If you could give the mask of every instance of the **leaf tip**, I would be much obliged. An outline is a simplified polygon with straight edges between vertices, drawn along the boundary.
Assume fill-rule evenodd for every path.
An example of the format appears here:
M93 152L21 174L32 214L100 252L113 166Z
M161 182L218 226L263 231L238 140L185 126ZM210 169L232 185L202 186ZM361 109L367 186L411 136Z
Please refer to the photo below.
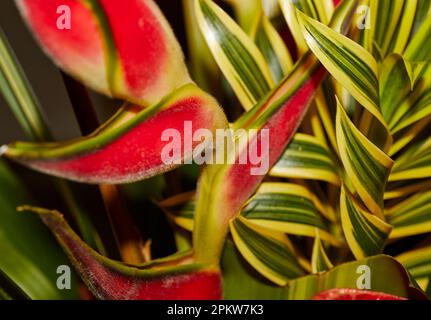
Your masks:
M51 210L43 208L33 206L29 205L21 205L23 206L19 206L15 209L19 212L31 212L36 214L45 220L46 219L50 219L58 221L62 221L64 220L63 216L59 211L55 210Z

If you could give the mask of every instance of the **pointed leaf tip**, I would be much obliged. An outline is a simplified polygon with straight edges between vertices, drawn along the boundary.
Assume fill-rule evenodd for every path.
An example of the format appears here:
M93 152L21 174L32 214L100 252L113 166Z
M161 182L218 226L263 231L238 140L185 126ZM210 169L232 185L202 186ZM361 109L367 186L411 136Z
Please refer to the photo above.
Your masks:
M151 300L155 299L178 300L213 300L221 298L221 276L217 266L202 265L194 263L192 254L180 254L158 260L152 261L144 265L132 266L106 258L101 255L84 243L70 227L60 212L31 206L21 206L17 210L34 212L40 216L42 220L52 232L68 256L83 280L96 298L111 300Z
M130 105L124 106L109 120L97 130L88 136L70 141L55 143L35 143L19 142L9 145L5 152L5 156L28 167L41 172L79 182L98 184L119 184L142 180L178 167L191 157L196 147L210 146L212 142L209 138L202 142L193 140L191 146L183 142L190 136L193 137L197 131L204 129L210 131L214 138L216 129L227 127L227 121L221 108L213 98L191 83L171 93L159 103L144 109Z

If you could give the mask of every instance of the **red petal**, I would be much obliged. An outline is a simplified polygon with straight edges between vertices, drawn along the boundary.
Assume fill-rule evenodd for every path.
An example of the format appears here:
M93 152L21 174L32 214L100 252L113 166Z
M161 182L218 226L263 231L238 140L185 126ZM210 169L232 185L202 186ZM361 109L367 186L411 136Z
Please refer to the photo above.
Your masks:
M189 159L195 147L202 142L195 141L190 145L183 143L185 139L192 138L194 133L200 129L207 129L214 133L217 128L224 128L227 124L226 118L214 99L197 88L193 85L188 85L175 92L160 104L141 111L120 126L126 126L119 136L115 132L116 128L110 128L82 139L56 144L18 143L7 146L3 152L8 157L34 169L42 172L72 180L88 183L99 183L113 184L126 183L144 179L173 169L184 163L183 159ZM166 129L177 130L181 139L178 146L180 151L170 164L165 164L162 160L162 150L168 146L168 142L162 140L162 136ZM186 132L185 125L186 120L191 123L191 129ZM134 124L134 118L142 118L140 123Z
M211 300L220 299L222 294L221 276L217 267L205 267L201 265L193 264L193 258L188 254L175 259L166 259L161 263L152 262L147 266L134 267L105 258L86 245L73 231L66 222L60 213L39 208L21 207L20 211L28 210L38 213L44 222L51 230L71 260L81 277L97 299L120 300L150 300L155 299L178 300Z
M128 0L126 6L122 1L102 0L100 2L108 19L124 75L124 88L117 87L117 94L126 97L133 97L133 101L148 104L156 102L165 94L177 88L190 81L184 64L181 49L174 36L165 18L152 0Z
M82 1L70 0L17 0L17 3L23 15L34 33L43 47L59 65L63 69L78 79L82 80L95 89L106 93L110 91L106 76L104 51L104 47L98 24L94 18L92 12L84 5ZM62 30L57 27L57 21L61 16L56 9L63 5L70 7L71 26L70 30Z

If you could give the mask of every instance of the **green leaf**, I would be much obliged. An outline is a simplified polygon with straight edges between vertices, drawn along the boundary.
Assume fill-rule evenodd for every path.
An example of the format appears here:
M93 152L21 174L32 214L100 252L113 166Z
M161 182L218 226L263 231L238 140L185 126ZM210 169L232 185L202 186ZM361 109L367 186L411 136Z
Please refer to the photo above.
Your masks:
M394 228L390 236L392 238L396 238L410 236L424 233L431 232L431 192L431 191L418 193L410 197L398 204L386 210L386 216L387 220Z
M412 88L412 86L408 63L404 60L402 56L396 54L392 54L385 59L381 67L380 80L380 105L382 113L390 128L392 128L392 123L393 117L399 106L410 93Z
M431 59L431 37L429 37L429 31L431 27L431 15L429 14L417 32L411 40L404 53L405 58L410 61L427 61Z
M327 272L322 274L306 276L289 282L287 286L281 288L276 286L271 286L247 267L241 260L238 253L233 250L231 243L227 242L223 259L224 273L224 297L227 299L250 299L303 300L311 299L318 294L324 291L336 288L342 288L357 289L362 274L361 269L365 266L369 267L371 272L371 290L408 298L412 292L419 293L410 281L408 274L401 264L391 257L383 255L376 256L357 261L342 264Z
M286 289L285 299L294 300L303 300L310 299L319 293L330 289L339 288L344 288L357 289L361 274L360 267L366 266L370 268L371 274L371 290L384 293L391 294L396 296L408 298L413 291L418 292L410 282L409 277L403 266L394 259L388 256L383 255L379 255L358 261L343 264L338 266L326 273L318 275L311 275L292 281Z
M262 10L262 0L250 0L246 1L240 0L224 0L232 6L235 16L241 28L248 34L250 34L256 23L256 19Z
M8 278L26 295L32 299L78 299L79 284L72 274L71 290L59 290L56 286L58 265L68 265L68 261L55 241L37 217L19 214L16 210L16 206L35 201L28 194L26 190L4 161L0 160L0 205L2 209L0 213L0 251L2 255L0 262L0 271Z
M340 245L339 241L329 233L327 223L323 218L323 213L325 209L316 196L303 186L287 183L263 183L255 194L244 206L242 210L241 215L255 224L265 228L290 234L311 237L316 237L316 227L322 239L329 242L334 245Z
M418 279L430 276L431 272L431 246L426 247L406 252L396 257L396 258L404 267L408 269L412 276Z
M431 177L431 138L429 138L424 141L414 144L401 155L396 161L394 167L390 176L389 177L389 181L400 181L414 179L418 179L427 178Z
M419 12L419 0L403 0L403 7L401 11L400 17L398 21L398 25L395 29L388 52L392 52L402 54L404 51L413 32L414 25Z
M337 139L340 156L348 177L351 181L356 191L364 202L367 207L372 213L381 214L383 206L383 197L390 171L393 165L393 161L382 151L368 140L354 125L347 115L343 107L338 103L338 108L336 124Z
M371 18L371 27L365 31L371 33L365 37L374 45L367 44L369 48L373 47L378 47L383 58L385 57L390 48L392 39L394 39L395 44L401 48L396 52L401 53L402 45L406 43L410 35L410 31L412 26L415 15L415 5L416 1L402 0L395 1L389 0L370 1L370 10L369 14ZM400 25L403 21L405 30L401 30ZM373 51L376 57L379 54L375 51ZM407 8L412 10L407 12Z
M236 246L243 256L258 272L271 281L281 286L285 285L290 280L306 274L297 259L292 247L286 236L281 232L274 232L257 226L243 218L239 217L230 222L230 230Z
M293 60L283 40L278 32L274 27L271 22L262 11L259 16L258 20L251 35L258 47L261 51L269 65L270 70L275 83L281 81L291 68L293 65Z
M335 185L340 185L340 180L337 167L334 162L334 158L327 146L326 146L316 138L312 136L300 133L297 133L292 140L281 158L271 170L270 175L275 177L307 179L325 181Z
M10 46L2 29L0 27L0 90L16 117L27 134L37 140L42 141L50 136L40 111L39 104L32 90L29 85L22 69L18 62L16 57Z
M340 204L340 207L342 226L346 240L353 254L358 260L363 258L381 253L392 229L392 226L391 226L378 217L368 212L344 189L346 188L342 188Z
M279 3L287 23L297 46L299 55L301 56L308 51L308 47L301 30L299 22L296 13L296 9L301 10L305 14L325 24L328 24L334 9L332 2L323 0L279 0Z
M370 53L357 43L298 11L298 17L301 25L302 31L309 47L320 61L331 74L342 86L348 90L350 94L385 126L386 124L383 117L380 112L379 107L378 80L378 64Z
M327 255L323 244L317 231L316 230L317 234L313 247L311 264L312 266L312 272L314 273L318 273L325 272L333 268L334 267Z
M339 246L340 242L329 233L327 223L323 217L326 209L320 202L317 197L306 188L299 185L287 183L263 183L252 198L245 204L241 211L241 215L248 220L259 226L276 231L297 235L312 237L316 236L315 230L317 228L322 239L334 245ZM193 228L194 211L196 203L194 192L180 194L160 202L159 205L177 225L192 232Z
M239 99L246 110L250 109L262 98L268 93L273 85L270 71L264 57L257 47L242 29L220 8L212 0L195 0L195 9L200 28L217 63Z

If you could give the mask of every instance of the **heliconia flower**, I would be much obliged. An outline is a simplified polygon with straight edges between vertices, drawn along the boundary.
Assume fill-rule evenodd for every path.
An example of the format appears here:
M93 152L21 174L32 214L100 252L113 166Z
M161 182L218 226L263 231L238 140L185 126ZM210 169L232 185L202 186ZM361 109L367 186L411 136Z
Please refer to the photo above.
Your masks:
M372 291L355 289L331 289L318 294L312 300L408 300L404 298L384 293Z
M162 158L162 152L168 143L163 139L163 134L167 129L179 131L183 142L186 134L193 135L198 129L207 129L214 133L219 128L227 127L227 121L222 110L214 99L193 85L189 84L175 91L166 97L159 103L145 109L132 105L127 105L118 111L108 122L93 133L86 137L58 143L39 143L19 142L2 147L2 154L11 159L39 171L77 181L89 183L127 183L150 177L172 169L181 165L184 160L192 157L193 149L202 142L194 141L189 145L184 144L182 152L175 153L177 157L168 163ZM184 125L187 120L192 124L191 131L187 134Z
M222 295L221 277L219 267L198 264L194 262L191 253L187 252L139 266L132 266L103 257L83 242L70 227L59 212L37 208L21 207L19 211L32 211L38 214L53 233L67 254L85 283L96 298L111 300L156 300L160 299L171 300L212 300L221 299Z
M16 0L21 11L31 30L39 41L46 53L64 70L91 88L107 95L127 100L142 105L152 105L173 90L191 81L188 74L181 49L167 21L153 0L131 0L125 5L120 1L100 0ZM69 19L70 24L64 23Z

